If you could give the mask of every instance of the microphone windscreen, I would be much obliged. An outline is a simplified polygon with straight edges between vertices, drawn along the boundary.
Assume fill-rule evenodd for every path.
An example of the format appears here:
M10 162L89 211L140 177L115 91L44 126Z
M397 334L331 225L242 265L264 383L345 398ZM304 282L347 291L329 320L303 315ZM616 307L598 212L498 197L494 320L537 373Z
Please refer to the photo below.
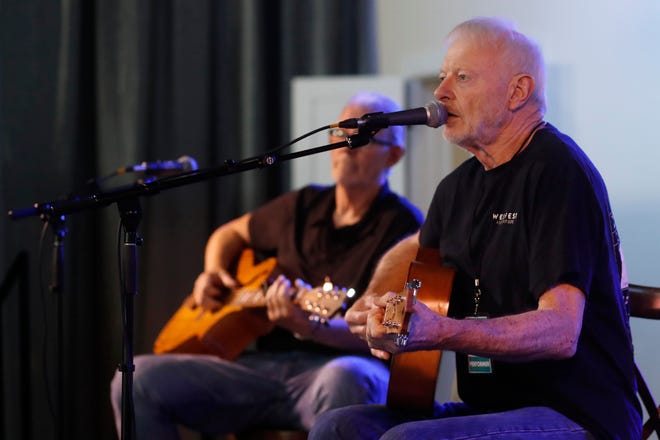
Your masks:
M176 161L182 165L182 170L185 172L198 170L198 165L195 159L190 156L185 155L178 158Z
M427 121L426 125L431 127L436 128L442 125L446 122L448 115L446 110L444 106L437 101L431 101L425 106L427 113Z

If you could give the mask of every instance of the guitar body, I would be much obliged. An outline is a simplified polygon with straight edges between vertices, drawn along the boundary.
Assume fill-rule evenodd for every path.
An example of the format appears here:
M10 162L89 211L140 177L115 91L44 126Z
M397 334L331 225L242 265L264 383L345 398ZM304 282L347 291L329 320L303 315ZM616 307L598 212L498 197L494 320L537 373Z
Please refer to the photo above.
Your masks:
M268 333L274 328L274 324L268 320L265 301L265 294L269 280L276 266L276 260L271 258L254 265L254 252L250 249L245 249L238 262L235 277L241 287L228 293L223 299L224 306L217 311L205 310L196 305L193 296L189 295L163 328L154 343L153 350L155 354L174 353L212 354L227 360L234 360L257 338ZM323 324L345 306L348 294L346 289L339 289L327 279L322 285L305 291L297 296L294 301L297 306L309 313L309 319L319 324Z
M222 308L216 311L203 310L195 304L193 297L189 295L163 328L154 343L153 350L155 354L175 353L213 354L228 360L233 360L257 338L269 332L273 327L266 315L264 307L265 286L276 265L276 259L271 258L254 265L254 252L247 248L240 256L235 277L242 287L229 293Z
M390 368L390 376L387 399L387 406L391 408L424 413L429 415L433 412L436 385L439 366L442 354L441 350L431 350L427 351L415 351L400 353L392 356ZM421 281L421 285L417 291L417 300L422 302L432 310L443 316L447 315L455 271L443 266L438 249L426 248L420 248L415 260L411 262L407 278L409 282L415 279Z

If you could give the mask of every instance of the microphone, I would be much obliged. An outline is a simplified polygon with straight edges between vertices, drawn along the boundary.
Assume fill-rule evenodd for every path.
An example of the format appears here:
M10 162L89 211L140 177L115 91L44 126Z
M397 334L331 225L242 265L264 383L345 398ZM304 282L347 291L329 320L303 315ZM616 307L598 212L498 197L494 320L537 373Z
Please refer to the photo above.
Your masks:
M116 174L123 174L131 172L146 173L144 174L163 176L178 174L190 171L194 171L198 169L198 166L196 160L189 156L185 155L180 157L175 161L173 160L149 162L144 162L131 166L118 169Z
M342 128L359 128L364 126L369 129L379 129L388 127L394 125L426 125L430 127L436 128L444 124L447 119L447 112L444 106L436 101L431 101L423 107L388 113L379 112L366 114L359 118L355 118L347 119L331 126Z

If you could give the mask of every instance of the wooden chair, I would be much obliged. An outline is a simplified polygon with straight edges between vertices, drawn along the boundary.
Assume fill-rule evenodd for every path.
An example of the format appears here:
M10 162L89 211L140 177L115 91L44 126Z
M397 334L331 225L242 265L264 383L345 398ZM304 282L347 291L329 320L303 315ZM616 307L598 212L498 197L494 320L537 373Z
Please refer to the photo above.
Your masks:
M631 317L660 320L660 287L653 287L634 284L630 284L629 289L630 298L629 296L630 313ZM645 422L643 428L642 439L648 439L654 431L660 440L660 406L656 406L654 399L642 374L635 364L635 370L637 381L639 397L647 412L649 417Z

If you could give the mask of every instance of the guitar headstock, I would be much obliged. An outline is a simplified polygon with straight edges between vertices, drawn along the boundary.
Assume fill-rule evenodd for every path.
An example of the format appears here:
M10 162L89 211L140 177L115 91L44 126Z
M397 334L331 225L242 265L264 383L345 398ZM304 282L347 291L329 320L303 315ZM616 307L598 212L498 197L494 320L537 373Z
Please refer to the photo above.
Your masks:
M402 293L393 297L387 302L382 324L387 328L387 334L396 334L407 335L408 319L416 300L417 292L421 286L421 282L417 279L413 279L407 282Z
M301 308L310 313L309 320L324 324L339 311L345 308L347 300L355 294L354 289L338 288L326 277L325 281L322 285L305 292L298 300Z

